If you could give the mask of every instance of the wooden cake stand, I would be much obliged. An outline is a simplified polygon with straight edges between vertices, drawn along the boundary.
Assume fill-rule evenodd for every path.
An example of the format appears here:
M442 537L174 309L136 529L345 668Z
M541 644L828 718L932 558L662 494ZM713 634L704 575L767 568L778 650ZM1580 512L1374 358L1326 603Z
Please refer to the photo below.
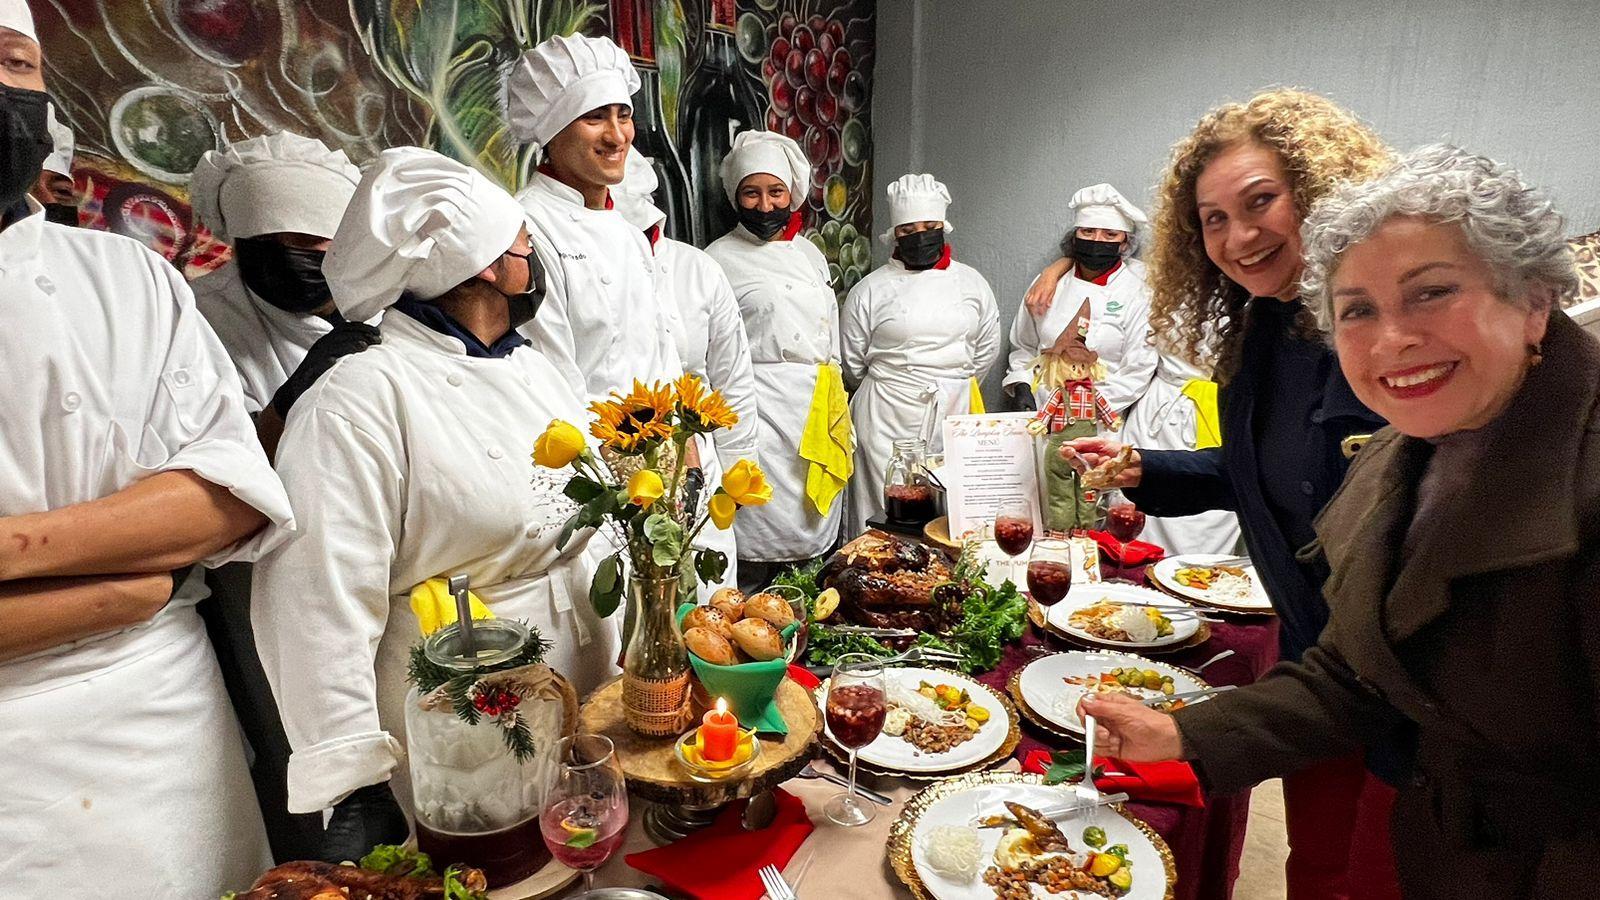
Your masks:
M744 776L710 784L692 780L674 755L674 738L653 738L640 735L628 727L623 716L621 677L600 687L581 708L578 731L605 735L614 743L631 794L653 803L644 815L645 832L658 843L668 843L711 824L727 803L757 796L794 777L817 755L823 719L809 691L787 678L780 683L775 699L789 731L784 738L761 737L761 756Z

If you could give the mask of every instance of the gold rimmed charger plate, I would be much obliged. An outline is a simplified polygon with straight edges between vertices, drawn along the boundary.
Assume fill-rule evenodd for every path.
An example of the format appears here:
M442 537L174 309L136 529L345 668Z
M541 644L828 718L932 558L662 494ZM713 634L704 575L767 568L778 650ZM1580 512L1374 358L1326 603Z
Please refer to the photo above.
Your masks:
M912 843L917 825L925 811L941 799L976 786L1010 784L1044 784L1043 776L1010 772L988 772L969 774L936 782L906 800L900 815L890 828L887 850L888 858L896 874L918 900L938 900L924 884L916 870L912 855ZM1165 900L1173 900L1177 875L1174 857L1165 840L1146 823L1127 813L1122 804L1113 804L1107 808L1129 822L1148 838L1162 860L1166 879Z
M1021 740L1021 718L1016 706L1003 694L969 676L962 675L986 692L1007 715L1008 728L1006 737L998 749L978 762L950 769L928 772L912 772L877 766L858 759L857 766L859 770L882 777L896 777L919 781L937 781L969 774L982 772L1005 763L1015 751ZM834 743L823 728L819 736L820 745L834 761L842 765L849 765L849 751ZM818 699L819 706L825 706L825 696Z
M1099 641L1067 632L1052 625L1048 621L1044 608L1030 597L1028 603L1028 620L1038 629L1053 637L1089 649L1133 653L1126 645L1108 641ZM1195 634L1183 641L1160 647L1139 647L1137 652L1147 655L1166 655L1201 645L1211 638L1210 624L1200 620Z
M1260 620L1275 617L1276 611L1269 607L1264 609L1257 607L1244 608L1226 605L1216 601L1202 599L1181 594L1175 591L1168 585L1147 571L1146 582L1151 588L1182 602L1205 609L1243 618Z
M1021 676L1028 667L1051 656L1070 651L1056 651L1040 654L1013 672L1007 683L1007 692L1019 711L1032 725L1053 736L1078 743L1083 743L1083 734L1072 732L1060 727L1033 709L1027 704L1020 686ZM1173 665L1125 651L1115 651L1143 662L1164 665ZM1208 689L1212 686L1198 675L1188 673L1190 677L1199 684L1201 689Z

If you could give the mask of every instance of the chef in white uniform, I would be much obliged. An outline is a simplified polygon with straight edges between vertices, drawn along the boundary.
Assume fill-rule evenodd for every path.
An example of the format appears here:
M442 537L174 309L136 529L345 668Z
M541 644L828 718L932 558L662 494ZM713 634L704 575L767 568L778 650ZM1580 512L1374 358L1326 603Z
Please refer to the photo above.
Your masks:
M945 416L968 414L977 384L999 357L1000 339L997 304L988 283L975 269L955 260L945 234L953 230L945 216L950 197L946 187L929 174L907 174L889 185L890 228L882 237L896 246L890 261L864 277L847 295L842 316L842 355L844 380L853 391L850 408L857 444L845 533L853 535L865 530L868 519L882 517L884 479L895 440L931 438L924 425L937 429Z
M433 578L466 574L473 590L497 617L525 620L555 644L545 659L584 695L616 671L617 629L597 618L587 597L594 561L588 554L589 531L557 550L557 534L576 507L562 495L567 473L532 466L533 442L553 419L586 422L583 404L563 373L514 329L537 310L540 277L520 205L479 173L429 150L398 147L384 152L366 171L336 235L325 268L339 308L348 319L365 320L385 310L381 344L340 360L295 404L283 438L278 467L306 529L257 565L253 617L263 663L277 695L293 750L288 773L289 809L300 813L334 807L322 857L347 859L375 841L404 838L407 826L395 803L409 804L403 753L407 655L421 634L410 600L412 588Z
M79 200L72 175L72 166L75 154L75 134L55 115L53 109L48 131L52 140L52 152L46 158L32 196L44 205L46 221L71 227L79 226Z
M1085 344L1099 355L1110 376L1095 386L1115 413L1122 415L1142 396L1154 377L1158 353L1148 338L1150 293L1142 265L1133 259L1138 231L1149 219L1109 184L1097 184L1076 192L1068 205L1074 212L1074 229L1063 243L1063 252L1074 262L1070 274L1059 281L1049 308L1039 315L1020 305L1010 329L1011 351L1005 385L1008 404L1012 409L1035 409L1047 399L1053 385L1032 386L1032 363L1070 324L1086 299L1090 305L1090 325Z
M172 570L250 557L293 527L287 496L256 441L235 374L177 270L128 237L46 223L41 204L25 199L50 148L41 56L28 7L19 0L0 2L0 198L0 367L7 385L0 439L0 660L0 893L7 897L118 896L204 899L247 884L271 861L246 769L243 743L194 603L204 594L199 578L183 579L174 591Z
M738 305L722 268L702 250L663 235L661 226L667 216L652 201L659 182L649 159L630 147L624 181L612 192L616 209L634 227L644 233L654 254L657 287L666 308L674 317L672 328L685 369L721 393L740 420L734 426L703 437L715 450L700 454L708 485L718 485L722 473L742 459L758 461L756 442L758 417L749 347ZM696 545L723 552L729 560L728 568L719 581L698 586L706 599L720 587L737 584L737 551L734 529L705 528L696 539Z
M546 308L524 331L550 358L571 357L573 381L588 400L604 399L613 391L627 393L635 379L648 383L674 379L684 371L677 354L670 305L657 296L655 266L647 239L614 209L609 189L622 181L634 133L631 96L641 83L626 53L609 39L577 35L552 37L523 54L515 63L507 85L509 125L519 140L539 145L542 162L527 187L516 196L528 215L535 249L549 274Z
M853 440L840 368L838 302L830 284L826 260L808 239L796 239L802 224L799 211L809 188L810 166L798 145L788 137L761 130L740 133L721 167L723 185L741 223L706 249L728 278L738 302L748 338L757 391L759 461L774 493L768 504L743 510L735 522L740 554L742 585L759 587L788 564L810 560L829 551L839 537L843 505L841 494L853 467Z
M312 345L341 321L320 268L326 251L361 174L342 151L331 150L320 141L285 131L249 139L203 155L191 178L191 197L197 216L213 235L233 248L233 260L193 283L197 304L226 347L244 384L247 403L270 456L274 453L286 409L275 408L274 395L305 358Z

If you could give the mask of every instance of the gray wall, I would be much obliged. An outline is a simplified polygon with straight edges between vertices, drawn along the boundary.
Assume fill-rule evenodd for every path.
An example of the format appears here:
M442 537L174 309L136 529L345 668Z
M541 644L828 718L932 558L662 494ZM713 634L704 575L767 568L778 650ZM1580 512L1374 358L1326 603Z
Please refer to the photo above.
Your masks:
M1068 222L1067 200L1079 187L1107 180L1145 209L1170 148L1210 106L1274 85L1296 85L1325 94L1355 110L1397 148L1446 139L1512 164L1553 191L1574 235L1600 228L1600 2L1585 0L1378 2L1371 0L1159 0L1050 2L1011 0L889 0L879 3L873 115L878 232L888 211L880 188L906 172L932 172L949 186L954 200L949 214L958 258L980 269L996 291L1006 328L1033 274L1049 259ZM1001 375L997 370L986 384L992 397Z

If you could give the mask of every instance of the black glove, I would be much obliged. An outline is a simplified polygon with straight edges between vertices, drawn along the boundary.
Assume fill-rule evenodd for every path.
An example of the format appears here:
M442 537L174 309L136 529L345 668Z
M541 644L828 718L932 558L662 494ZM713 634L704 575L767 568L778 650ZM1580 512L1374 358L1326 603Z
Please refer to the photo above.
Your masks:
M271 402L273 409L285 420L293 404L341 357L362 351L381 342L381 335L377 327L360 322L341 322L310 347L305 358L274 395Z
M323 835L320 860L331 863L354 862L359 860L377 844L401 844L409 837L409 825L387 782L359 788L335 806Z
M1004 388L1007 411L1033 411L1038 409L1032 388L1027 383L1013 383Z

